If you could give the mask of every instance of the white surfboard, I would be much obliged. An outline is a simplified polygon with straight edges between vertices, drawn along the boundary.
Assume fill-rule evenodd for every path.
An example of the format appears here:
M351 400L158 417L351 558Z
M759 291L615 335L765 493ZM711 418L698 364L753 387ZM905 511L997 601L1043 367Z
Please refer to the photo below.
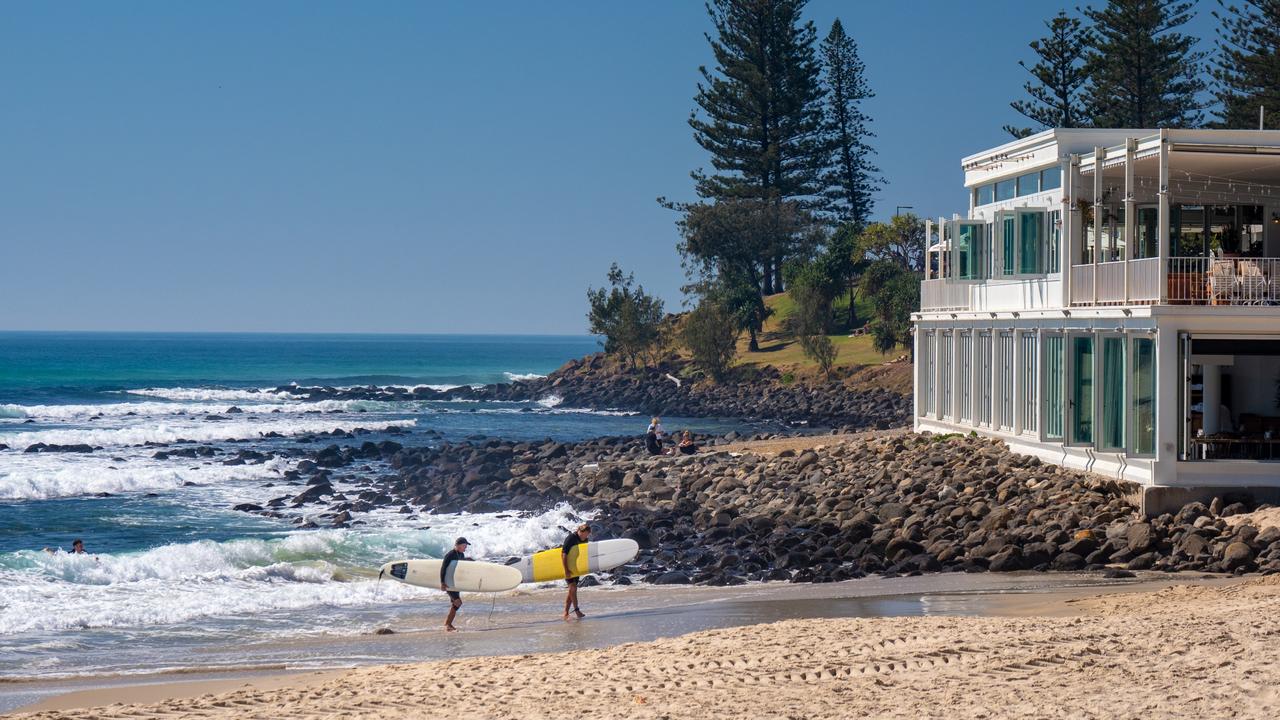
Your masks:
M639 551L639 543L630 539L610 539L584 543L574 546L569 559L570 572L572 576L579 576L592 572L605 571L621 566L635 558ZM508 566L519 570L523 582L542 582L565 578L560 546L536 553Z
M503 592L517 587L523 581L520 572L512 567L483 561L461 560L450 564L445 576L445 583L450 591L485 592ZM379 574L412 585L440 589L440 572L442 559L417 559L390 562L383 565Z

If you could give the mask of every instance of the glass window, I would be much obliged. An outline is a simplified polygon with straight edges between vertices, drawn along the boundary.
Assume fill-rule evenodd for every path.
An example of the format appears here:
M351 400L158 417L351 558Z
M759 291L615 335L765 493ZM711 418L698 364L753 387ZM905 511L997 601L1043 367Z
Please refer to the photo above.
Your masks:
M1015 234L1016 230L1015 216L1010 212L1001 220L1002 234L1001 244L1002 256L1002 273L1011 276L1014 272L1015 250Z
M1044 213L1036 212L1020 212L1018 216L1019 232L1019 273L1026 274L1038 274L1042 272L1041 255L1041 244L1043 240L1043 233Z
M1061 187L1061 167L1053 167L1041 171L1040 176L1040 187L1041 191L1056 189Z
M1071 441L1077 444L1093 444L1093 336L1073 336L1071 340L1072 356L1072 381L1071 404L1072 428Z
M952 332L944 332L939 335L939 356L940 378L940 400L939 417L952 418L952 387L953 383L952 370Z
M1149 258L1158 256L1158 207L1140 207L1137 211L1137 223L1135 229L1135 242L1134 255L1135 259Z
M1045 383L1044 387L1045 419L1044 436L1046 440L1062 440L1065 414L1064 399L1064 337L1060 335L1050 335L1045 338L1044 367Z
M956 359L958 374L958 387L956 388L957 402L956 416L959 421L968 421L972 419L970 411L973 382L971 370L972 366L972 332L958 332Z
M1125 342L1124 336L1108 337L1103 338L1101 415L1102 421L1102 439L1101 446L1103 450L1123 451L1125 447Z
M934 406L933 394L935 371L934 332L929 331L924 334L921 351L923 356L921 379L921 415L926 416L932 414Z
M1263 207L1259 205L1245 205L1239 207L1240 226L1240 250L1243 255L1260 258L1263 254L1263 241L1265 228Z
M1013 385L1014 381L1014 367L1013 358L1014 340L1012 331L999 332L998 355L998 378L999 390L997 400L997 428L1003 430L1012 430L1014 423Z
M977 369L980 374L977 381L978 393L978 406L975 411L980 424L987 426L991 426L991 417L994 386L992 380L992 336L989 331L979 334L977 339L978 347Z
M1022 360L1020 394L1021 398L1023 422L1022 427L1024 431L1034 432L1037 427L1037 415L1038 411L1037 396L1037 356L1038 338L1036 334L1028 332L1021 335Z
M1061 217L1061 211L1056 210L1048 213L1048 242L1046 252L1046 272L1051 273L1060 272L1060 261Z
M1016 179L1001 180L995 184L995 200L1000 201L1013 199L1016 195Z
M984 263L985 249L983 225L967 223L959 223L956 233L956 276L961 279L981 279L983 275L982 270Z
M995 183L989 183L981 186L976 189L976 205L992 204L995 200Z
M1133 453L1141 455L1152 455L1155 451L1156 397L1155 359L1154 340L1150 338L1135 338L1133 345L1133 388L1132 427Z
M1205 208L1201 205L1179 205L1172 207L1172 216L1171 231L1173 235L1173 257L1204 257L1207 252L1205 242Z
M1040 174L1039 171L1018 176L1016 180L1016 191L1018 196L1023 196L1033 194L1039 191Z

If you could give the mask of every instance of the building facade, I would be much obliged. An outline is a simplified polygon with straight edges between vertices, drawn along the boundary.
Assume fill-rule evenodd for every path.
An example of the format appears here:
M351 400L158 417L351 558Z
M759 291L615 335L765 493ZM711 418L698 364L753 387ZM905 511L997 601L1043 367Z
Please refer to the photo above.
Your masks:
M973 432L1000 437L1014 450L1051 462L1139 483L1148 512L1228 489L1280 496L1280 131L1093 129L1052 129L963 159L968 213L929 223L926 271L915 327L915 430Z

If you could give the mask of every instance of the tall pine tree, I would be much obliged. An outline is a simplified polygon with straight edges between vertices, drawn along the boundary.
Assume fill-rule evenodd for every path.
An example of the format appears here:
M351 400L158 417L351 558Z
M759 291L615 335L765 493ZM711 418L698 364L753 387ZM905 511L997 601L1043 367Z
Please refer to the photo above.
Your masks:
M1215 95L1221 106L1218 113L1221 127L1236 129L1249 129L1257 127L1260 106L1265 108L1265 126L1273 129L1280 128L1280 0L1244 0L1243 5L1227 5L1219 0L1224 9L1224 14L1213 13L1220 23L1217 30L1219 53L1212 72L1215 83Z
M710 0L707 6L716 34L707 36L717 65L713 70L704 67L695 100L701 112L694 111L689 120L696 141L710 153L714 173L693 172L698 194L705 199L751 199L772 210L765 217L779 217L783 206L794 201L802 208L817 205L820 169L825 165L828 149L822 123L822 92L814 47L816 36L814 25L800 17L807 0ZM784 232L785 223L768 223L776 229L761 260L764 293L782 291L782 266L797 240Z
M862 110L862 102L874 96L865 77L865 66L859 57L855 41L845 32L841 22L837 17L819 49L827 101L826 124L832 150L831 163L823 177L828 210L841 225L852 225L856 233L867 224L874 205L874 195L883 183L871 158L875 151L868 142L875 134L869 129L870 119Z
M1034 79L1025 83L1024 88L1031 100L1015 100L1010 105L1014 110L1034 122L1038 127L1024 128L1007 125L1003 128L1015 137L1023 137L1039 130L1058 127L1067 128L1087 126L1089 114L1084 104L1083 93L1088 76L1084 66L1085 53L1092 42L1092 33L1078 18L1070 17L1061 11L1054 17L1044 23L1050 32L1046 37L1029 42L1029 46L1038 59L1030 68L1023 60L1018 63L1031 74Z
M1092 109L1091 124L1098 127L1156 128L1161 127L1195 127L1203 121L1202 104L1197 95L1207 88L1200 76L1205 53L1194 50L1197 38L1176 31L1192 18L1193 3L1185 0L1109 0L1102 9L1086 8L1082 11L1093 24L1094 38L1085 63L1091 81L1085 93L1087 105Z

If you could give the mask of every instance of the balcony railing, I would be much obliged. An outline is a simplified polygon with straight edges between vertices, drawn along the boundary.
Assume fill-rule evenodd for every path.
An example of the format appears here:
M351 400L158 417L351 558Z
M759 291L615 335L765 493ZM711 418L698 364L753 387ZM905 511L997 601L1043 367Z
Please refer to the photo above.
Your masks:
M970 289L973 283L969 281L952 281L944 279L932 279L921 281L921 309L931 311L960 310L968 310L970 306Z
M1267 305L1280 304L1280 258L1233 258L1177 257L1168 259L1166 303L1184 305ZM1073 265L1071 271L1071 303L1076 306L1146 304L1160 304L1160 260L1155 257L1125 262L1121 261L1093 264Z

